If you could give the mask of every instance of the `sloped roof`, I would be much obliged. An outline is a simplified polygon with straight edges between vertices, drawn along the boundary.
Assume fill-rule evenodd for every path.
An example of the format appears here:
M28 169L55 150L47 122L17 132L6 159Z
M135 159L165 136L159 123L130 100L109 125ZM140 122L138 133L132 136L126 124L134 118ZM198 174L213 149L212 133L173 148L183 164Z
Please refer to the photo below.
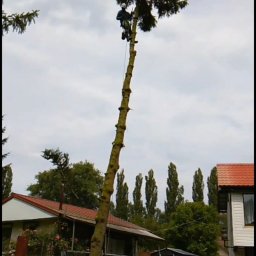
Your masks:
M235 164L217 164L216 169L217 167L217 172L218 186L221 187L254 187L254 164L244 163L239 163Z
M15 193L12 193L10 197L6 198L2 203L3 204L14 198L20 200L33 206L57 216L61 213L66 217L71 219L80 221L94 225L97 212L96 210L89 209L68 204L63 203L62 208L64 210L59 211L59 202L49 200L36 197L23 195ZM109 214L108 220L107 227L117 230L129 233L137 234L137 235L151 238L159 240L165 240L153 234L147 230L139 226L127 221L121 219Z
M152 252L151 255L174 255L173 253L175 253L175 255L179 255L190 256L198 256L198 255L185 251L181 249L171 248L163 248L163 249Z

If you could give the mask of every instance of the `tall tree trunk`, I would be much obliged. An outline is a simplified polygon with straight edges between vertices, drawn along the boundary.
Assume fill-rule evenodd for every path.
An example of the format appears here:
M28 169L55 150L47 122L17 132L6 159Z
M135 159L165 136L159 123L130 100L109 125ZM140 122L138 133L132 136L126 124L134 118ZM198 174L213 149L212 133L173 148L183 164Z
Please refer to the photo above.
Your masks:
M126 127L126 120L129 109L129 100L131 91L130 86L131 79L136 55L135 46L136 31L138 18L138 9L136 6L134 13L132 28L132 38L130 42L130 52L129 61L125 77L123 84L122 93L122 98L121 105L119 108L119 115L118 122L116 125L116 135L114 140L111 152L108 166L107 171L105 174L105 178L102 193L100 205L97 215L96 219L96 223L94 233L91 240L91 247L90 256L98 256L102 255L102 251L106 229L110 206L110 199L112 194L114 190L114 182L116 174L119 168L119 159L121 148L123 147L124 135Z

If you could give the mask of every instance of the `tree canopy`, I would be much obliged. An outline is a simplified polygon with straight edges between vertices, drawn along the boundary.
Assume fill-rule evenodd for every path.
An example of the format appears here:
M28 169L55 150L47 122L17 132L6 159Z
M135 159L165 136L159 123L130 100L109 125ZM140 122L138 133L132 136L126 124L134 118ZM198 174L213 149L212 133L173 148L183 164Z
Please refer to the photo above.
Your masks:
M179 205L176 210L173 214L171 219L171 223L166 233L166 239L168 244L175 247L197 254L201 256L216 256L218 249L217 238L219 234L220 230L218 223L218 214L214 207L206 205L202 202L186 202L186 203Z
M128 1L121 0L117 0L118 5L126 2L127 6L134 5L138 7L138 26L143 32L149 31L157 25L157 17L152 14L155 12L158 14L158 18L168 17L179 12L179 10L187 6L187 4L188 4L186 0L126 0Z
M30 12L18 14L17 13L9 14L5 13L4 9L3 11L2 9L2 36L4 32L8 33L11 27L12 29L12 30L17 32L21 34L26 31L27 26L31 24L32 22L35 23L35 18L38 17L39 11L40 10L33 10Z
M60 191L61 185L64 181L64 194L65 192L64 201L66 203L73 204L79 206L94 209L99 206L99 197L100 197L103 180L100 171L96 169L92 163L85 161L86 162L79 161L81 162L75 163L70 165L63 176L61 173L60 169L52 169L40 172L35 176L37 182L28 186L27 190L30 191L30 195L35 196L39 196L43 198L56 201L60 201ZM62 159L60 164L63 168L67 168L64 162L65 157L63 158L55 158L56 162ZM66 164L68 161L66 158ZM61 153L63 157L64 154Z

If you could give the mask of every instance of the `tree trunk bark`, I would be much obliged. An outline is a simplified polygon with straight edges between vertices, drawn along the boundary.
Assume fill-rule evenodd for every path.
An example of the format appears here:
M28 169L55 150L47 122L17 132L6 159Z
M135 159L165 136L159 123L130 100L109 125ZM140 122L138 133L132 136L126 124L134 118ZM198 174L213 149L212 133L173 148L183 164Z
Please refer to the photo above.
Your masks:
M138 19L138 10L136 6L134 13L132 28L132 38L130 42L130 51L129 62L127 68L122 90L122 98L121 105L119 108L119 114L118 123L114 126L116 126L116 134L115 139L113 143L108 166L105 176L101 199L100 206L96 218L96 223L94 233L91 240L91 245L90 256L98 256L102 255L102 251L106 229L110 206L110 198L113 193L114 189L114 182L116 174L119 168L119 159L121 148L124 147L123 140L124 142L124 135L126 127L126 120L129 109L129 100L131 91L130 86L131 79L136 55L135 46L136 31Z

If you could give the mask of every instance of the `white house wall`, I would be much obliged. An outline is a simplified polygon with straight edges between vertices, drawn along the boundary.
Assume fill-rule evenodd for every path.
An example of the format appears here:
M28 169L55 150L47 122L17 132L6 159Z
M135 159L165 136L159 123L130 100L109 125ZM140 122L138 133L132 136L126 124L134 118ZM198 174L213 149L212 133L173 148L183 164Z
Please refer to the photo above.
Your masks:
M233 235L233 240L234 246L254 246L254 226L245 226L244 221L244 215L243 198L242 194L238 194L234 193L232 195L231 193L232 207L232 215Z
M28 204L14 198L2 205L2 222L9 221L29 220L34 219L42 219L54 217L56 216L46 212Z
M23 230L23 223L21 222L17 222L13 223L13 224L11 236L11 240L10 238L11 241L16 241L19 235L21 235Z
M54 227L54 222L53 218L52 220L47 219L49 220L40 220L39 223L39 227L37 228L37 232L42 232L47 233L47 232L49 233L54 230L55 225ZM15 221L11 223L13 223L11 236L10 240L12 241L16 241L19 235L20 236L22 234L23 230L23 221Z

